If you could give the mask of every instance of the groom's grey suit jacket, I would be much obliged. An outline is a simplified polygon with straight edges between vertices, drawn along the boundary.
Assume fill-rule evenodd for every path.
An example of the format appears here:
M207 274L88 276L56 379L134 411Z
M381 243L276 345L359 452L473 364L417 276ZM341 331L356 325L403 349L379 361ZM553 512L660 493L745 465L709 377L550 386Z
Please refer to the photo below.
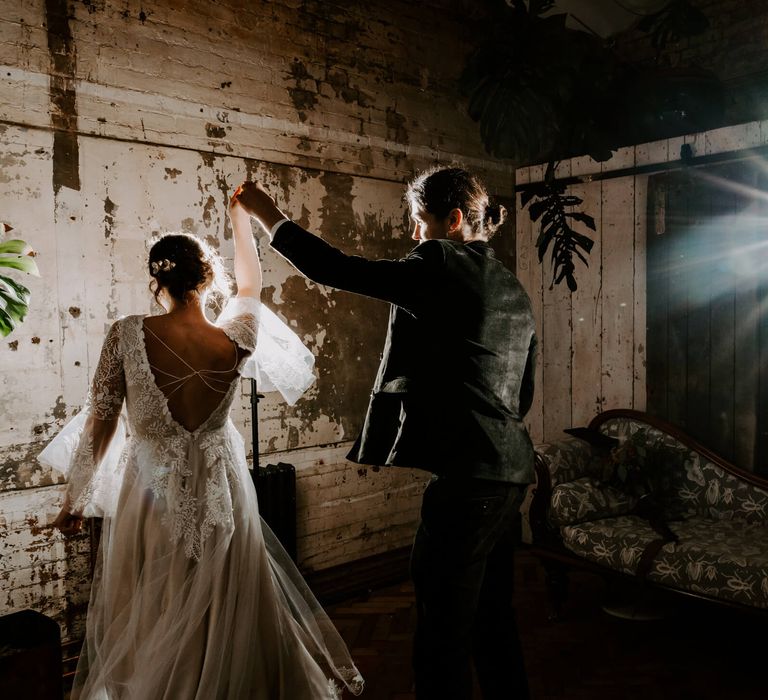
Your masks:
M522 421L532 402L536 340L530 300L515 276L495 257L491 246L484 242L461 243L448 240L429 240L418 245L401 260L373 260L347 255L292 222L285 222L276 231L271 245L300 271L317 283L391 302L389 325L381 361L361 433L349 455L350 460L363 464L417 467L441 475L476 477L527 484L534 479L532 445Z

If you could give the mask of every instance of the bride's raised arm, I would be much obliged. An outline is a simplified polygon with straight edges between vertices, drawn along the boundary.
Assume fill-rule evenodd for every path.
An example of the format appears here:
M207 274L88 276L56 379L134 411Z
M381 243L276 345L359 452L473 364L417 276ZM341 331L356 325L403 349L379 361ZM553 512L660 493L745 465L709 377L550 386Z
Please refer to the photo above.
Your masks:
M233 230L234 248L234 271L238 297L252 297L259 298L262 285L262 274L260 261L252 231L250 216L236 198L237 192L230 199L228 211Z
M262 283L261 267L251 228L251 217L238 199L242 189L242 185L232 196L229 203L229 214L234 234L235 250L234 268L238 292L236 297L228 302L217 322L237 344L248 350L255 350L242 368L241 376L256 379L261 391L279 391L289 404L293 405L314 382L314 356L297 335L273 312L258 301ZM270 217L260 217L260 223L266 228L285 218L283 213L276 206Z

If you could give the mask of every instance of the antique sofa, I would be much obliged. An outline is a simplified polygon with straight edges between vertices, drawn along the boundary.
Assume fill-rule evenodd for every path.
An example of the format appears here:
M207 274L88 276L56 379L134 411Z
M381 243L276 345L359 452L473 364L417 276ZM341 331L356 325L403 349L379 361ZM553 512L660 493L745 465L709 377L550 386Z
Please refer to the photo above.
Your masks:
M611 410L598 415L578 437L565 436L561 441L537 447L536 462L537 479L528 515L532 550L546 566L554 618L560 615L566 592L568 567L586 567L605 575L616 575L653 588L657 587L754 611L768 612L768 481L733 466L673 426L649 415L631 410ZM625 472L629 461L635 464L636 473L653 475L653 509L641 508L641 498L617 477L617 468Z

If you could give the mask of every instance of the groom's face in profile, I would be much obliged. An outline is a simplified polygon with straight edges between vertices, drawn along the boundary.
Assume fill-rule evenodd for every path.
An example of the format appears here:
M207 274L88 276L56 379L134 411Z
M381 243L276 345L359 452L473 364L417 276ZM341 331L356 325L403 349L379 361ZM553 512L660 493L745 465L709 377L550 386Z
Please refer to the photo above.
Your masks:
M432 214L423 209L420 205L414 205L411 209L411 219L413 227L412 232L412 239L419 242L423 242L429 240L447 238L448 220L440 221Z

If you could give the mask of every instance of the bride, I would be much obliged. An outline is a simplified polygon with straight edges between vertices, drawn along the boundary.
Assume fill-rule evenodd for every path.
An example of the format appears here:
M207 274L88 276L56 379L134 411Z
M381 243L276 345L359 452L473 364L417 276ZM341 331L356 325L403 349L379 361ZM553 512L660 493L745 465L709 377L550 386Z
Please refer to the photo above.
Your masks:
M160 238L150 250L148 263L154 294L169 312L156 316L127 316L114 323L107 334L86 406L41 453L40 461L69 475L64 505L54 524L65 536L79 532L85 517L99 515L104 518L86 625L86 635L71 697L83 700L311 700L341 697L340 681L357 696L364 685L345 645L268 527L261 521L241 437L228 416L241 377L259 372L293 400L306 388L307 366L297 354L282 350L290 343L308 353L289 330L260 305L261 269L248 215L233 195L229 207L235 245L234 269L237 292L214 324L204 317L206 293L227 289L220 259L194 236L173 233Z

